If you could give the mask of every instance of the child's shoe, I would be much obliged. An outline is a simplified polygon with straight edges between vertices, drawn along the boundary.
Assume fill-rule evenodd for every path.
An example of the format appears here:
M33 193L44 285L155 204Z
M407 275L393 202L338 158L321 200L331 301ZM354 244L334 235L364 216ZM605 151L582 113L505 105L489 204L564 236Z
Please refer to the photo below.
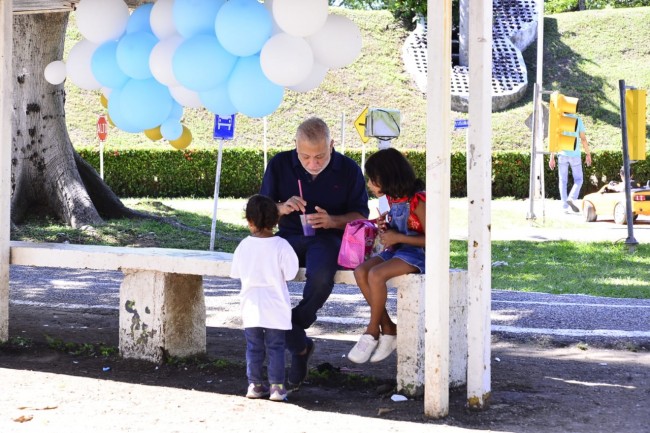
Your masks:
M382 334L379 338L377 347L374 352L370 358L370 362L378 362L383 360L389 356L393 351L395 351L397 346L396 335L386 335Z
M348 359L353 362L358 363L364 363L368 361L378 344L378 340L375 340L373 336L369 334L363 334L360 338L356 345L352 348L348 354Z
M256 399L264 397L269 395L269 388L262 384L250 383L247 392L246 397L252 399Z
M284 386L283 384L271 384L270 393L270 400L275 401L283 401L287 400L287 391Z

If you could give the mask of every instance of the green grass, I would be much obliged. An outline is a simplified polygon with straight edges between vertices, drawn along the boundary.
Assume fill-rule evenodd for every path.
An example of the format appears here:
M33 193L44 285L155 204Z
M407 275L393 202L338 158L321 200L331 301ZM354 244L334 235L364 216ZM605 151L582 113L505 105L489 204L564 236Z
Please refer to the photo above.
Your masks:
M618 82L623 78L629 86L650 89L650 53L647 42L650 38L650 7L642 8L594 10L550 15L545 17L544 84L544 90L559 90L568 95L580 97L580 112L584 119L593 151L621 149ZM425 149L426 97L416 89L401 60L402 44L408 33L385 11L356 11L334 8L332 12L350 17L361 28L363 45L361 55L351 66L329 72L321 87L306 93L286 92L284 100L278 110L268 117L267 145L271 148L285 148L291 145L296 125L308 115L319 115L329 123L337 146L341 146L341 121L344 114L345 148L361 148L362 144L352 123L366 106L399 109L402 115L402 136L392 142L399 149ZM528 69L529 88L522 100L505 110L492 114L494 151L529 150L531 137L524 121L532 112L532 89L536 74L536 41L523 53ZM76 147L97 146L96 125L97 117L105 112L99 101L99 92L83 91L67 82L66 115L70 137ZM215 147L212 132L214 116L205 110L186 109L184 120L195 138L190 148ZM264 143L263 120L239 115L237 119L236 136L227 146L262 148ZM134 146L159 146L172 149L165 141L151 142L142 134L128 134L111 127L105 149ZM80 37L71 14L67 43L68 51ZM464 132L452 133L452 150L464 150L466 145ZM467 117L465 113L452 113L452 118ZM366 145L371 149L377 146L373 140Z
M492 240L492 262L503 263L492 268L492 285L494 289L567 294L567 293L626 298L650 298L650 245L639 244L635 253L629 253L624 244L605 242L580 242L558 241L541 242ZM172 248L205 250L209 248L213 203L208 199L126 199L127 206L171 219L189 226L190 230L155 221L126 219L112 220L91 230L73 229L47 218L33 218L12 232L11 239L39 242L68 242L76 244ZM221 199L218 202L215 251L233 252L239 241L249 234L243 218L244 199ZM493 232L543 226L537 222L533 224L525 219L525 202L513 200L495 200L492 206ZM467 222L466 199L451 199L450 230L466 230ZM451 240L450 263L453 268L467 268L467 245L465 241ZM554 229L585 229L586 224L576 217L573 222L566 219L548 219L543 227Z
M493 289L560 294L579 294L609 297L650 299L650 287L647 283L650 279L650 245L639 245L635 253L630 253L622 245L605 242L578 242L560 241L538 242L516 241L492 241L492 262L502 262L504 265L492 267L492 285ZM451 241L451 262L454 267L467 268L466 242Z

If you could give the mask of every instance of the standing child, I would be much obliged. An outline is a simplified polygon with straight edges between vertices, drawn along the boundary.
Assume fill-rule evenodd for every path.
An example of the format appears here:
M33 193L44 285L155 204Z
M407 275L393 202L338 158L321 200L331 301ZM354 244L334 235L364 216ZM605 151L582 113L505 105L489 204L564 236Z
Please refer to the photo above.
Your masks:
M241 280L241 311L247 346L246 352L247 374L249 385L246 398L261 398L269 395L272 401L286 401L287 392L284 386L285 374L285 340L286 330L292 329L291 318L291 304L286 281L295 278L299 266L297 257L291 245L284 239L273 234L273 230L279 219L278 206L269 198L262 195L254 195L248 201L245 213L251 235L242 240L234 252L230 276ZM268 376L270 388L263 383L263 362L268 351Z
M397 327L386 311L387 289L386 283L390 279L403 274L425 272L425 202L424 183L416 178L413 168L400 152L392 148L380 150L368 158L365 164L365 171L368 178L367 184L371 193L378 197L383 195L387 197L390 207L385 219L379 218L379 235L384 251L362 263L353 271L356 281L370 307L370 321L365 332L348 354L348 359L356 363L377 362L387 358L396 348Z

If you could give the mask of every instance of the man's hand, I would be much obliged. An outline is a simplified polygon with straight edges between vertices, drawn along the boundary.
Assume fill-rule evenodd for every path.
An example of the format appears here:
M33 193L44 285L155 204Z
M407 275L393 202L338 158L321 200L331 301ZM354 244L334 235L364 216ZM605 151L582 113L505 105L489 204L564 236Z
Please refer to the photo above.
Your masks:
M306 208L306 201L302 198L298 196L293 196L283 203L278 204L278 211L280 215L287 215L295 211L305 212Z
M586 164L588 167L592 165L592 161L591 154L587 153L585 159Z
M336 227L331 217L326 210L325 210L317 206L315 207L316 213L307 214L307 220L314 228L321 229L327 229Z
M552 170L554 170L555 166L556 166L555 157L552 153L549 160L549 168Z

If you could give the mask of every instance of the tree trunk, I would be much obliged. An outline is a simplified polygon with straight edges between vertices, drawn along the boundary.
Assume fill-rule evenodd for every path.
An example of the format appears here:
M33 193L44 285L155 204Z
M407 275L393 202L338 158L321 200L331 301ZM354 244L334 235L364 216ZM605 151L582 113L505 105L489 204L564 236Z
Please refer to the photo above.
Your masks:
M12 221L16 223L22 221L28 212L51 213L74 228L103 224L103 217L137 216L137 213L126 208L99 176L95 170L76 153L68 135L64 112L65 93L63 84L53 85L45 80L43 71L50 62L62 59L68 13L14 15L14 34L13 75L15 79L13 91L14 109L12 119L12 197L11 201Z

